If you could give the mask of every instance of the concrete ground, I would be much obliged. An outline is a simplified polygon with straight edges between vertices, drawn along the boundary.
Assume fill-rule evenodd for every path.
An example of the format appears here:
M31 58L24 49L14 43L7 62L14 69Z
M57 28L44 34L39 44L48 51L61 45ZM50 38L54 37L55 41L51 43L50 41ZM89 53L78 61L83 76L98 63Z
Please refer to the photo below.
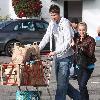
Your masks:
M100 47L96 47L96 56L97 60L96 64L95 69L91 77L91 78L88 83L88 88L90 96L90 100L100 100ZM15 97L16 97L15 92L16 94L16 90L18 90L18 87L17 86L0 86L0 100L16 100ZM49 88L52 98L52 100L54 100L54 97L56 88L56 84L55 77L54 69L52 66L52 70L50 83ZM39 87L39 90L43 92L42 93L41 100L51 100L51 99L47 91L47 87ZM78 85L76 80L70 80L70 83L77 89L78 89ZM0 62L4 62L6 61L2 59L5 59L6 57L1 56L0 58ZM29 86L28 89L28 90L32 91L30 90L37 90L33 87ZM21 87L22 90L25 90L25 87ZM71 100L67 95L68 99L66 100ZM9 60L11 58L7 58Z

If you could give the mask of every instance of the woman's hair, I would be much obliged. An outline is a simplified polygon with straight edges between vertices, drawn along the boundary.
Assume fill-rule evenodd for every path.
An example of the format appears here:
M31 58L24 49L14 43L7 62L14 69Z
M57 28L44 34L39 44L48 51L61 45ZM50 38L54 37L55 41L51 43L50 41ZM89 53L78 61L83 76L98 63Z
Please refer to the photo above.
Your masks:
M50 12L60 14L60 10L59 6L58 6L54 4L52 4L49 9L49 14Z
M87 24L84 22L79 22L78 27L80 26L84 26L87 32Z

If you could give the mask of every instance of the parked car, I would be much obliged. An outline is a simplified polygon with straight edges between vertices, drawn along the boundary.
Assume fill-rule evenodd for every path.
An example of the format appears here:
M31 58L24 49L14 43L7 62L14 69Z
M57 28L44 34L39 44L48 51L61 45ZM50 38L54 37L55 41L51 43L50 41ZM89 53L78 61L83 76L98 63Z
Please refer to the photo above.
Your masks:
M39 43L43 37L45 33L48 26L48 22L44 21L45 20L31 19L19 19L15 20L5 21L0 24L0 52L3 51L5 51L6 55L11 56L12 54L12 49L14 45L15 42L20 42L22 44L32 44L33 42L37 42ZM49 45L45 47L44 50L49 50Z

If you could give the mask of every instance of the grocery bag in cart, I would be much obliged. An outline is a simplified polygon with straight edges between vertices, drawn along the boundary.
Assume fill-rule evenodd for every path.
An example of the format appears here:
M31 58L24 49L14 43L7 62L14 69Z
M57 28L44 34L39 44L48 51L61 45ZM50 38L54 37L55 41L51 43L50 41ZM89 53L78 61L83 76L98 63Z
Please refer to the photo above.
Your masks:
M35 61L34 64L30 64L26 65L23 67L22 68L21 81L21 85L25 85L25 86L29 85L34 86L45 86L49 85L50 79L51 69L51 65L49 61L48 62L46 61Z
M30 44L24 45L20 45L15 43L12 56L12 63L17 64L23 64L24 62L24 64L29 61L32 60L40 59L40 51L38 45L34 43L32 45Z

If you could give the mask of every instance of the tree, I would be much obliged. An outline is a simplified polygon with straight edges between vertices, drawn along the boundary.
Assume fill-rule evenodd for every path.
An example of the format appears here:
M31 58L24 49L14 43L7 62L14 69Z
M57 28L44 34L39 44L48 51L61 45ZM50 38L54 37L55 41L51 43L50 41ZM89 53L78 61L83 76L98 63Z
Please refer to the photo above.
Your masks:
M34 17L32 16L38 17L40 14L42 6L42 2L39 0L12 0L12 5L14 9L15 13L19 18L26 17Z

